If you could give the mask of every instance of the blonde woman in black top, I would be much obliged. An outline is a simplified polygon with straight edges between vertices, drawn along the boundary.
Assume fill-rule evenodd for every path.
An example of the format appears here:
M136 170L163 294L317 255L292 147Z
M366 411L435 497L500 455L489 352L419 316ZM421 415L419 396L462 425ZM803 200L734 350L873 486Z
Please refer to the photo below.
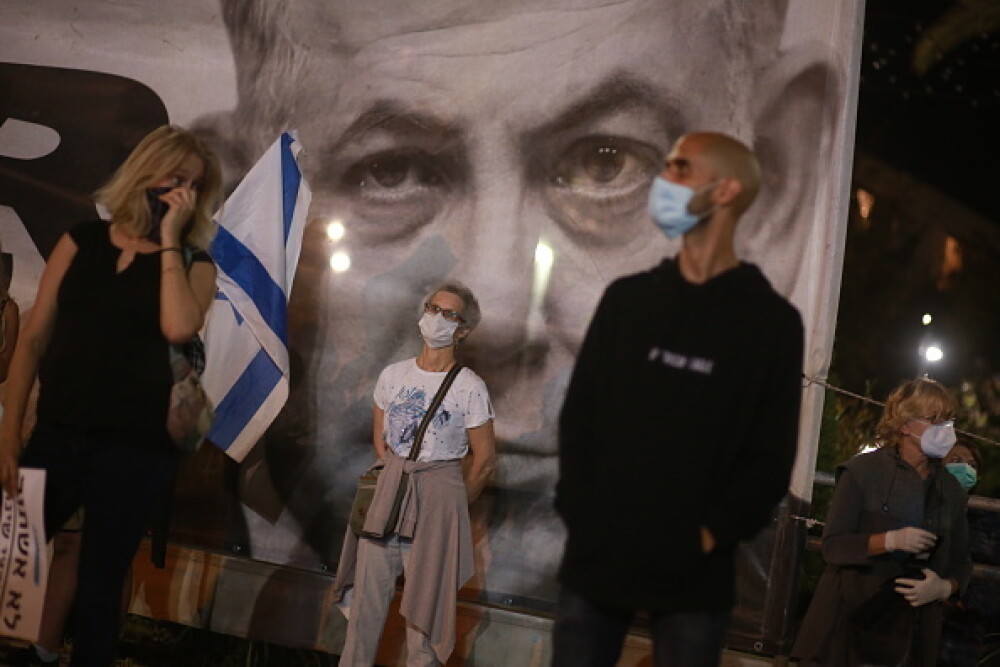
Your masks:
M167 491L177 460L165 428L172 377L167 347L189 341L200 328L214 295L216 270L208 254L198 248L207 245L221 180L217 158L203 142L184 129L164 125L145 137L96 197L112 215L110 224L97 220L80 224L62 236L50 256L38 288L37 298L13 359L8 380L6 411L0 424L0 481L7 492L17 492L18 466L46 468L45 521L48 536L81 505L85 510L77 590L77 634L72 665L112 665L117 641L123 581L154 503ZM21 431L28 395L36 376L40 381L36 426L22 454Z

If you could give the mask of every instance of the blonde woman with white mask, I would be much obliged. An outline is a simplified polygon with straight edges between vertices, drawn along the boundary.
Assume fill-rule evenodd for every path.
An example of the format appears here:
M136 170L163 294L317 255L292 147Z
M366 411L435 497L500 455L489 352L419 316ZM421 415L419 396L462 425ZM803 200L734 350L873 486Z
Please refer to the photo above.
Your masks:
M889 396L876 430L878 449L856 456L837 467L837 483L822 538L822 554L828 565L815 591L791 654L803 665L845 666L866 664L915 666L937 664L943 615L943 602L962 591L971 577L965 492L941 462L955 443L954 418L956 403L945 387L930 378L918 378L901 383Z

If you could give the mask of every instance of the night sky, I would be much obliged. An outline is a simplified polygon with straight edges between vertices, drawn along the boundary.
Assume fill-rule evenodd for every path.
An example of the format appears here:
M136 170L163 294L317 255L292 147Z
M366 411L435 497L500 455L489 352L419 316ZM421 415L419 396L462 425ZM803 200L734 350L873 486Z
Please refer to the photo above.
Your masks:
M925 372L956 389L967 379L977 383L996 377L995 427L1000 434L1000 260L992 243L976 243L974 234L961 238L961 268L947 280L940 278L947 222L906 220L891 203L911 196L906 192L883 192L890 205L875 204L871 220L862 225L856 211L848 234L841 288L832 375L848 389L863 392L869 387L880 400L901 380ZM959 47L943 54L921 77L913 69L914 50L926 32L955 7L979 5L993 12L995 21L1000 27L1000 0L867 0L856 141L857 154L874 157L894 170L907 173L1000 225L1000 166L998 162L1000 111L1000 30L973 22L972 36ZM918 351L931 343L942 346L945 360L928 365ZM933 322L925 326L921 319L928 312Z
M962 47L947 53L921 77L911 68L914 49L923 32L958 3L952 0L867 0L858 118L857 147L899 170L907 171L1000 224L1000 169L997 162L1000 136L1000 31L987 32L985 23ZM987 4L987 0L964 0L966 5ZM997 0L989 0L996 8Z

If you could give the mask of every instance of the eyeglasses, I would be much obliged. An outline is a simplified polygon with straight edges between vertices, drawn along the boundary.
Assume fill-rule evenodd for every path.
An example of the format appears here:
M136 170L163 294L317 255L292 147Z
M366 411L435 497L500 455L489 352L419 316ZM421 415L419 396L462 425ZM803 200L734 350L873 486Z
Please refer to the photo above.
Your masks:
M464 324L465 321L461 314L457 311L448 309L444 309L437 305L430 302L424 303L424 312L432 314L440 314L447 320Z
M925 422L931 425L942 425L946 424L954 426L954 419L949 417L937 418L937 419L929 417L913 417L914 420Z

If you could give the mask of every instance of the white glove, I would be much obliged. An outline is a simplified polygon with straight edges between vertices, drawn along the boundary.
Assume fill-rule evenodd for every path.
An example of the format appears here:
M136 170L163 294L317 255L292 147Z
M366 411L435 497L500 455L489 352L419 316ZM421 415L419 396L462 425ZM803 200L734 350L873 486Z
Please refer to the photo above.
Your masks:
M895 590L903 596L912 606L917 607L936 601L948 598L952 592L952 585L949 580L941 579L932 569L923 568L925 579L896 578L897 585Z
M929 531L914 527L907 527L885 532L885 547L888 552L901 551L917 554L929 550L935 543L937 536Z

